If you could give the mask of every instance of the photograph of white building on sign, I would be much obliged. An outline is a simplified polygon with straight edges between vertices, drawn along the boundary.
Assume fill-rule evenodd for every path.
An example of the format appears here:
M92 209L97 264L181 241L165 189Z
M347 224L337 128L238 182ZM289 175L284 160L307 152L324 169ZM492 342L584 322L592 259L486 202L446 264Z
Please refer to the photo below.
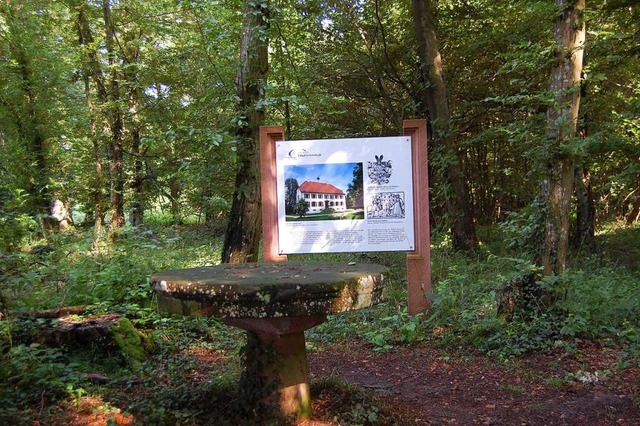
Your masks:
M285 167L284 179L284 199L285 221L295 222L308 221L364 220L364 205L362 201L362 188L363 172L362 163L347 163L289 165Z
M306 214L318 213L328 209L332 209L336 211L342 211L346 210L346 196L345 192L330 183L315 181L305 181L298 187L297 196L297 201L303 200L307 202L309 207Z

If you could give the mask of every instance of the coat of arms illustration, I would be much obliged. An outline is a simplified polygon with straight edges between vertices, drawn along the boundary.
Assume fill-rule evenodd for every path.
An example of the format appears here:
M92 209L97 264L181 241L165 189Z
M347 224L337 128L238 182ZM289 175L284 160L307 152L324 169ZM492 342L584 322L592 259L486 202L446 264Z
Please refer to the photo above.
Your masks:
M391 160L383 161L383 155L375 155L376 162L368 161L368 175L372 182L379 185L383 184L387 184L392 173L392 169Z

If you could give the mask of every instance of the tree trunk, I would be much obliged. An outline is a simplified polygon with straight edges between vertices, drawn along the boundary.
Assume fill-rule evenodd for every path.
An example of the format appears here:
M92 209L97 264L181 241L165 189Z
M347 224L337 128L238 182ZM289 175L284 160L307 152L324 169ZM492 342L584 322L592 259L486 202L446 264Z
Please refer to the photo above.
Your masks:
M413 0L413 14L420 59L423 82L426 87L424 101L429 113L429 123L433 137L434 145L442 150L447 160L442 170L442 178L444 183L446 208L451 221L453 246L457 250L471 250L477 248L477 241L473 219L473 212L470 200L470 191L462 169L463 161L462 151L456 146L454 135L451 129L451 119L449 109L441 55L439 51L435 27L436 23L431 0Z
M576 169L575 177L576 187L576 200L577 204L576 221L576 229L574 242L574 246L593 246L595 243L595 209L594 198L591 183L591 175L586 165Z
M556 61L551 71L550 88L555 97L554 102L547 110L547 153L546 176L541 185L541 200L545 206L544 240L542 246L542 252L536 262L542 266L544 275L560 274L565 270L569 239L570 212L574 178L574 166L573 159L565 145L569 143L576 136L580 97L580 86L585 35L585 27L583 17L586 0L571 1L567 0L556 0L558 15L555 22Z
M177 179L173 178L169 183L169 191L171 210L172 224L182 224L182 219L180 205L181 188L180 183Z
M586 164L575 168L576 219L576 225L572 245L576 247L584 246L591 247L595 246L595 203L591 183L591 174ZM576 131L580 133L581 137L587 137L589 134L588 123L589 125L589 118L587 114L583 114L581 122L577 127ZM583 104L587 99L587 81L583 78L585 73L581 73L580 97ZM583 59L583 68L585 65L585 59Z
M131 138L131 153L134 163L132 180L130 184L133 192L133 197L131 205L131 224L136 227L142 225L144 220L144 185L145 177L143 173L144 159L144 152L141 146L141 140L143 132L143 125L140 118L140 112L143 96L143 92L139 82L138 70L141 60L142 51L140 47L140 42L143 35L142 30L129 30L124 35L124 47L125 60L128 65L123 72L124 78L127 85L127 95L129 128L130 132L126 135ZM128 6L122 9L129 16Z
M114 48L114 40L115 36L111 16L110 0L102 0L105 31L105 46L108 58L109 72L109 99L110 103L109 116L111 133L107 147L109 165L110 191L111 230L114 231L124 226L124 177L123 162L124 134L125 130L123 116L120 105L120 73Z
M133 198L131 210L131 224L136 227L143 225L144 219L144 183L142 154L140 147L141 137L139 128L135 128L132 135L132 153L135 157L134 162L134 173L132 185L133 194Z
M640 172L637 176L638 185L623 201L623 208L626 207L627 202L631 201L631 206L629 210L625 216L625 221L627 225L631 225L635 222L640 221Z
M98 131L99 116L94 104L90 81L93 79L96 89L99 105L107 104L107 92L103 73L98 58L97 52L92 45L94 41L86 14L86 3L81 1L76 5L77 11L77 22L78 44L86 49L82 72L85 88L85 98L89 112L92 144L92 152L95 172L91 184L92 189L90 195L92 204L89 216L93 216L94 224L94 238L93 247L97 248L101 236L105 209L105 199L103 194L105 186L105 181L103 173L103 148L101 142L101 137ZM108 131L108 125L104 129Z
M267 32L269 25L269 7L267 2L257 2L250 0L245 0L244 8L243 31L240 60L241 64L236 77L236 91L239 101L235 132L238 141L237 152L237 169L234 195L222 253L222 263L238 263L258 260L259 241L261 236L260 177L259 152L259 127L265 114L258 102L264 95L268 70L268 43Z

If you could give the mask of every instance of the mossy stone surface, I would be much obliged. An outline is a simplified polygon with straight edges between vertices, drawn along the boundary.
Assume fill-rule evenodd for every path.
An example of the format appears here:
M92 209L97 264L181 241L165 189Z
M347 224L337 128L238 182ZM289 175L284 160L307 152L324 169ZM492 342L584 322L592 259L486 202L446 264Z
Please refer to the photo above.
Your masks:
M381 301L385 267L366 263L353 265L334 263L306 262L283 262L278 263L257 263L229 264L207 267L164 271L151 276L151 284L158 295L160 307L170 312L187 315L207 315L228 318L265 318L292 317L341 312L364 308Z

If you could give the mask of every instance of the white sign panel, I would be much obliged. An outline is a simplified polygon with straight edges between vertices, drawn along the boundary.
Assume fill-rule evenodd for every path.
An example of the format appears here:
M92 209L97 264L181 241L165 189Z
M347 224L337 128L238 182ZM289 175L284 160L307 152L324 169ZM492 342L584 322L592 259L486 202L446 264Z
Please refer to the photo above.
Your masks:
M410 137L384 137L376 138L289 141L276 142L276 153L278 206L279 254L369 251L414 251L413 185L412 176L411 141Z

